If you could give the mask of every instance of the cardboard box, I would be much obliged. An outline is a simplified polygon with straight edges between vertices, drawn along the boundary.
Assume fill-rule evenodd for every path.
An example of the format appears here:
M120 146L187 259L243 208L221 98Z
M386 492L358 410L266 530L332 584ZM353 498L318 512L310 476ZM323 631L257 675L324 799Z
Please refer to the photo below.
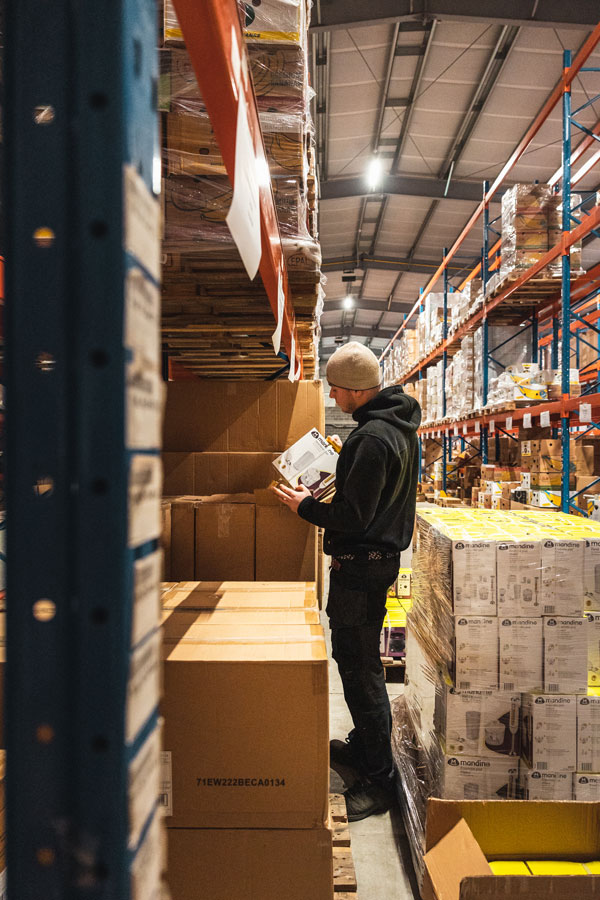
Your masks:
M522 542L499 543L497 547L496 565L498 616L533 616L541 614L539 606L539 591L541 568L541 547L539 541L520 541Z
M588 621L588 685L591 687L600 687L600 613L596 612L584 614Z
M543 472L531 471L521 473L521 481L523 488L530 490L560 490L562 479L562 471Z
M313 428L273 461L273 465L276 471L291 487L296 488L302 485L309 489L314 498L318 499L332 492L335 484L335 475L337 464L338 452L320 433L317 429Z
M168 452L162 454L164 477L164 492L168 495L189 495L204 496L223 493L244 493L267 487L273 479L272 461L277 455L273 453L232 452L222 453L203 452L197 453L180 453Z
M584 562L584 608L587 610L600 610L600 539L590 537L585 541Z
M501 690L522 692L540 689L543 685L543 619L535 617L522 617L512 618L508 617L499 619L499 684Z
M520 694L499 693L491 691L470 691L458 692L446 684L442 689L436 692L435 727L436 732L443 740L449 754L485 757L495 757L499 755L520 756L520 718L521 698Z
M600 696L596 694L588 694L590 695L577 697L577 771L583 773L600 773Z
M459 690L496 690L498 686L498 618L490 616L455 616L455 684Z
M530 769L521 764L520 773L520 791L522 799L532 801L568 801L573 799L573 775L569 772L559 772L539 771L535 769Z
M455 614L463 616L496 615L496 543L492 541L461 541L452 541L453 589L453 604Z
M598 803L600 800L600 775L589 775L576 773L573 778L573 792L574 800L579 801L594 802Z
M498 756L494 758L444 755L441 792L446 800L484 800L500 798L516 798L518 787L518 759L514 757Z
M164 451L209 451L216 452L235 451L280 453L312 428L325 432L322 383L318 381L301 381L293 384L287 380L273 382L213 381L208 380L192 382L170 382L167 386L163 447Z
M256 501L256 579L263 580L317 581L317 529L281 504L277 497L271 491L258 491L254 494Z
M268 625L268 634L273 634L271 626L279 628L301 625L306 626L320 626L319 609L241 608L221 608L217 606L213 609L193 610L179 607L175 608L163 608L161 617L164 639L172 642L183 638L196 639L201 628L216 626L212 633L218 637L223 629L238 625L264 628Z
M333 893L333 862L332 833L328 828L271 830L257 829L187 829L169 828L167 832L169 865L167 879L173 900L280 900L284 896L289 900L331 900Z
M400 568L397 581L397 596L400 598L410 598L412 595L411 581L412 577L412 569L408 568Z
M541 543L541 582L540 609L542 615L581 616L583 612L585 585L585 540L556 540L544 539Z
M523 759L529 767L540 771L567 772L575 772L577 764L577 698L573 695L550 696L528 692L522 695L522 751Z
M574 876L502 876L493 874L487 860L595 860L600 856L600 804L507 801L487 802L452 802L433 798L428 800L425 847L425 877L422 893L423 900L496 900L518 896L520 900L594 900L600 893L600 875Z
M583 617L544 617L543 622L544 660L544 691L548 693L569 694L587 694L587 685L588 621Z
M213 610L217 608L238 610L251 609L316 609L316 594L314 584L302 582L291 583L275 582L191 582L179 582L162 594L161 601L163 609Z
M228 579L244 581L255 578L255 526L256 510L252 495L239 495L216 495L205 499L195 507L195 577L211 580Z
M170 768L172 791L167 803L170 813L166 824L175 827L198 828L315 828L324 825L328 812L329 763L327 654L323 636L290 642L244 640L244 626L237 626L236 641L220 644L214 641L199 643L186 641L164 645L164 690L163 699L165 767ZM162 780L169 782L168 771Z

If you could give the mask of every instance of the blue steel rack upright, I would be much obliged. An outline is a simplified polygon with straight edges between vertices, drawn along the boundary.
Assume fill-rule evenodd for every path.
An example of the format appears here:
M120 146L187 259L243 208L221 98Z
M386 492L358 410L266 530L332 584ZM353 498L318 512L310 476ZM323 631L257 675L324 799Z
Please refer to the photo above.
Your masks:
M160 506L159 207L153 188L161 175L156 107L157 61L156 4L151 0L115 0L107 4L21 0L6 4L5 77L5 191L7 286L7 655L5 732L7 736L7 895L17 900L56 898L100 900L156 900L161 873L161 819L158 806L160 736L157 712L159 658L158 611Z

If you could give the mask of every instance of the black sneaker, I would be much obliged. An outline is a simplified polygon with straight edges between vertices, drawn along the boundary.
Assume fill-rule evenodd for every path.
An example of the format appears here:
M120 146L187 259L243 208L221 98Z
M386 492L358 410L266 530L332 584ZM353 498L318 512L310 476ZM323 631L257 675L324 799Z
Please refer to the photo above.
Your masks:
M335 740L331 740L329 745L330 749L330 766L343 780L348 785L353 785L359 777L360 770L351 746L348 741Z
M394 801L394 796L392 788L386 789L365 779L361 779L344 792L348 818L349 822L359 821L373 815L385 813L390 809Z

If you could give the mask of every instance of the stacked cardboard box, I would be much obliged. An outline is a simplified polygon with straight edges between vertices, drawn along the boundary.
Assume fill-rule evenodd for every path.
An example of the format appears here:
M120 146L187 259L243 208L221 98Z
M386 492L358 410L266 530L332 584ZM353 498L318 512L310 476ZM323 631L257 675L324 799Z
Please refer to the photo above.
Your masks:
M423 859L425 801L429 795L454 800L510 798L561 799L595 799L600 733L597 720L595 680L600 666L600 630L593 609L600 604L595 575L600 544L600 525L557 513L471 510L436 510L419 514L417 550L413 558L413 605L408 617L406 669L406 706L397 710L394 752L409 799L407 821L415 855Z
M328 807L328 696L326 647L315 604L315 585L303 583L288 584L216 583L177 584L163 594L164 724L163 797L169 842L168 880L173 900L193 900L197 897L236 900L278 900L284 889L287 897L302 900L308 895L323 900L332 898L332 839Z

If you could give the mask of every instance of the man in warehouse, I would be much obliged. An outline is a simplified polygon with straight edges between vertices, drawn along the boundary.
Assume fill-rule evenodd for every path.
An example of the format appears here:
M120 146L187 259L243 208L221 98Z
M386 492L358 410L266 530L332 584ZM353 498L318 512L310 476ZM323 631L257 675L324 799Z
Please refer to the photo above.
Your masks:
M345 742L334 740L330 743L331 767L353 772L357 778L345 793L349 821L355 821L388 810L393 801L394 768L391 747L391 712L378 645L386 609L387 590L398 575L401 553L410 543L414 525L418 471L417 431L422 413L416 400L406 395L399 385L381 389L379 362L370 349L355 341L338 348L329 360L326 371L332 397L344 412L351 413L357 424L340 451L336 473L336 492L331 503L316 501L305 486L294 489L281 485L274 489L282 503L310 523L325 528L324 550L332 556L327 612L330 621L333 657L337 662L354 728Z

